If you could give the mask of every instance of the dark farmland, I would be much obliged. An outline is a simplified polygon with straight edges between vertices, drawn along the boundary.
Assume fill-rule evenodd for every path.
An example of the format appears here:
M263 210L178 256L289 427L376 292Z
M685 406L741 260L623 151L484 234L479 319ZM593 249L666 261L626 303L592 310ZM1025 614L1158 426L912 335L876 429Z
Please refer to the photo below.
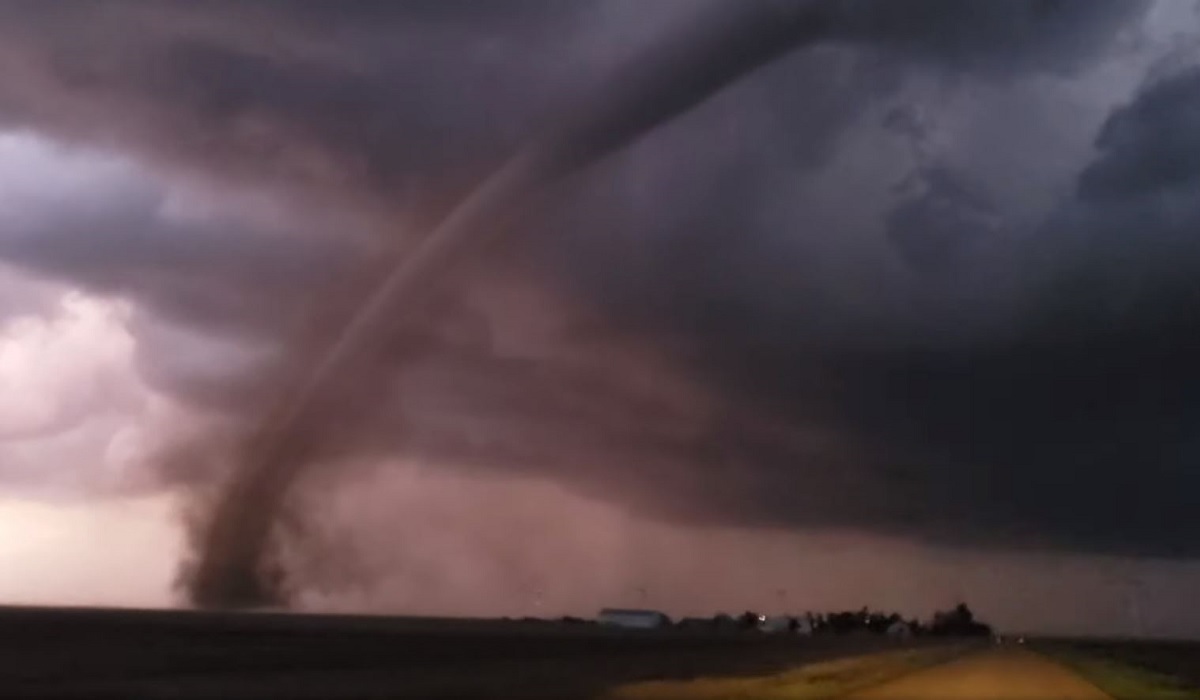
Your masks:
M631 632L555 622L501 621L123 610L0 608L0 697L73 698L345 698L452 697L457 698L592 697L615 685L638 680L768 672L819 660L897 647L897 641L875 637L819 637L807 639L758 633L672 630Z

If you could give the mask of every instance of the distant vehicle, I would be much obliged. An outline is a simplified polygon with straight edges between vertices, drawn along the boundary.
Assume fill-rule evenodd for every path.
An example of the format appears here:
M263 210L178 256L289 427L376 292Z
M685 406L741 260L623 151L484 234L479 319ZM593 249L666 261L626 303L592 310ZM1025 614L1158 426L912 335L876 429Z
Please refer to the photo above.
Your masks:
M1013 643L1020 645L1025 644L1025 639L1022 635L1015 638L1008 638L1002 635L998 634L994 636L994 642L997 646Z
M667 615L659 611L651 610L606 608L601 610L597 618L597 622L602 625L634 629L653 629L670 626L672 621Z

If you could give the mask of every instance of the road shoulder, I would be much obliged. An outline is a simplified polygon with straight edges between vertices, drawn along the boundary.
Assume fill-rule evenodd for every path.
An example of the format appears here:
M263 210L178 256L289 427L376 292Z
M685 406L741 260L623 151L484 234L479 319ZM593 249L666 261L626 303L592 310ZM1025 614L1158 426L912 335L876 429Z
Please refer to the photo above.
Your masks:
M916 697L925 700L994 700L999 697L1008 700L1044 700L1051 697L1060 700L1112 700L1104 692L1068 668L1031 651L1021 648L994 648L957 659L949 663L903 677L895 681L851 695L856 700L911 700Z
M969 644L950 644L945 646L923 647L860 655L803 665L791 670L775 674L741 677L705 677L682 681L653 681L630 684L619 687L604 696L605 700L714 700L733 697L770 699L809 700L843 697L864 688L872 687L955 659L973 651L978 646Z

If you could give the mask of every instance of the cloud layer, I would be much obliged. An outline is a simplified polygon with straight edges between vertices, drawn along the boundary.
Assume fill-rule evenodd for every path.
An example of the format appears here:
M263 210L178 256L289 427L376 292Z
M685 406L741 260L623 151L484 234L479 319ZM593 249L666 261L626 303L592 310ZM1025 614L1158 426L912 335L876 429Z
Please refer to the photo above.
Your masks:
M404 320L329 400L318 460L352 480L364 461L395 455L448 469L541 476L653 517L694 523L867 530L955 544L1195 557L1200 544L1186 526L1197 505L1193 426L1200 399L1189 353L1196 339L1200 161L1195 158L1200 84L1186 34L1162 35L1163 15L1191 18L1190 4L1079 0L1008 2L831 3L828 40L768 65L590 172L562 184L505 244L455 271L416 317ZM470 188L568 105L594 95L603 78L695 15L692 3L521 3L498 12L490 3L148 5L110 1L57 10L40 3L10 3L2 11L0 126L85 151L119 155L131 170L86 193L58 183L4 214L0 258L25 276L125 298L134 306L138 372L155 387L234 426L253 426L392 260ZM208 346L171 340L179 333L209 335Z

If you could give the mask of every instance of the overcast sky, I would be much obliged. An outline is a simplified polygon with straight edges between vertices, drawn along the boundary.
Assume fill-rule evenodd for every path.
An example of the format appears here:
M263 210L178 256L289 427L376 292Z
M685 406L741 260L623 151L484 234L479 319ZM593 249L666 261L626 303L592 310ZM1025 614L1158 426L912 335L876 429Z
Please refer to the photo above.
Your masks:
M965 598L1002 627L1036 630L1200 635L1186 592L1200 584L1200 538L1191 526L1200 503L1200 314L1200 5L1192 0L838 2L815 40L756 70L586 171L554 184L496 246L459 262L344 375L324 411L317 453L293 487L279 537L295 603L302 608L477 614L589 613L605 604L652 604L672 612L882 606L919 616ZM721 4L677 0L146 3L104 1L0 4L0 531L0 600L173 605L172 577L244 437L258 424L384 270L505 159L579 105L606 105L609 76L654 62L663 44Z

